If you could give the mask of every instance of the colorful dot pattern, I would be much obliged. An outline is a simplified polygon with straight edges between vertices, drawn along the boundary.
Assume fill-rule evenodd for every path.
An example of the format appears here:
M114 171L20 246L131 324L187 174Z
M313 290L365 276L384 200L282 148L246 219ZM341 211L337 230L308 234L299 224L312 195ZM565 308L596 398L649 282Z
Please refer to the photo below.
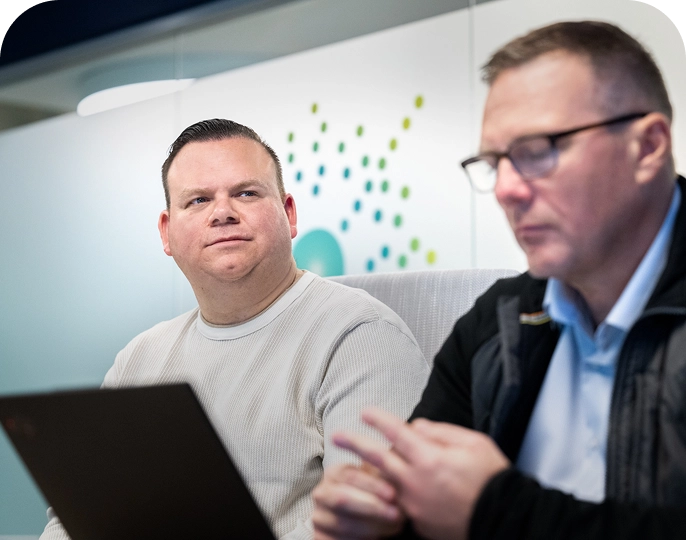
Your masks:
M373 179L368 179L363 182L361 191L356 196L349 207L351 213L340 220L340 232L345 234L361 219L371 219L372 223L380 224L389 219L392 228L401 230L409 225L403 213L396 213L387 216L383 208L365 208L364 196L377 190L381 193L391 195L395 192L403 202L411 198L411 189L405 185L393 187L392 179L384 178L376 185ZM368 255L363 269L372 273L377 267L377 261L383 260L394 261L398 269L405 269L413 258L425 264L432 265L436 263L437 253L432 249L425 249L421 238L411 237L404 250L393 255L390 245L382 244L376 253ZM338 153L349 157L351 163L357 162L371 173L380 173L388 169L390 156L381 155L373 162L369 154L349 156L347 140L331 141ZM312 153L317 154L326 143L325 139L329 125L319 114L326 108L315 102L310 105L311 114L320 119L319 128L322 138L309 143ZM393 155L400 148L403 132L412 129L412 115L402 117L400 124L401 132L388 140L386 151ZM319 180L311 184L311 193L313 197L319 196L326 182L325 178L327 171L326 164L322 162L316 170L316 174L309 178ZM356 124L350 136L363 139L368 130L363 124ZM423 95L417 95L413 101L414 108L419 111L426 104ZM342 169L340 177L343 181L348 181L352 175L351 167L347 166ZM298 169L295 173L295 180L300 183L306 178L306 173ZM297 134L291 130L286 136L288 143L294 143L297 139ZM287 160L290 165L297 161L295 152L289 152Z

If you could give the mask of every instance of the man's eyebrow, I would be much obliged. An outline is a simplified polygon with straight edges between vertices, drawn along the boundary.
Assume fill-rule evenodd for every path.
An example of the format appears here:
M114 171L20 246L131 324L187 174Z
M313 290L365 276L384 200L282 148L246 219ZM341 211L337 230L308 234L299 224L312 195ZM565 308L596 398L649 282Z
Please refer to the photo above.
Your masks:
M194 187L192 188L186 188L182 190L179 194L179 198L182 200L195 195L207 194L210 190L206 188L198 187Z
M267 187L268 183L267 181L255 178L256 179L250 179L239 182L232 186L231 191L240 191L248 188L261 187Z
M256 178L241 181L231 186L231 190L232 192L244 190L250 188L255 188L260 187L264 188L268 187L268 181L263 180ZM192 196L209 194L215 190L209 187L199 187L192 187L184 188L179 194L179 199L184 199Z

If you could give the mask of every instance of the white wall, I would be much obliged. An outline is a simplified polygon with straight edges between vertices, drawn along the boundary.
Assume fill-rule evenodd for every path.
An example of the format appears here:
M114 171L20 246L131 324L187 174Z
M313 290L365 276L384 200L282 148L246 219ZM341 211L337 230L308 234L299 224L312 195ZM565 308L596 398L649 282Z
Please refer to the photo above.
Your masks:
M203 118L227 117L254 127L282 156L287 187L296 197L301 224L295 252L314 267L332 270L324 255L339 249L345 274L372 271L414 270L428 268L506 267L524 269L524 261L492 197L473 195L457 162L476 150L485 87L479 82L477 69L497 46L531 28L559 19L592 17L618 22L653 50L665 74L677 113L675 127L677 163L686 163L682 111L686 111L683 45L675 28L663 15L646 5L628 0L502 0L334 45L204 79L183 93L87 118L69 115L0 134L0 192L4 203L0 217L0 393L99 384L117 351L137 333L194 306L194 299L185 279L162 252L155 224L164 203L158 172L168 146L184 127ZM44 504L2 434L0 438L0 534L35 534L44 526ZM332 245L318 244L314 230L324 231ZM297 244L306 237L314 242L308 249ZM402 215L402 225L395 227L394 216ZM410 129L403 129L403 119L410 118ZM377 165L382 157L387 161L384 170ZM422 95L421 109L414 103Z

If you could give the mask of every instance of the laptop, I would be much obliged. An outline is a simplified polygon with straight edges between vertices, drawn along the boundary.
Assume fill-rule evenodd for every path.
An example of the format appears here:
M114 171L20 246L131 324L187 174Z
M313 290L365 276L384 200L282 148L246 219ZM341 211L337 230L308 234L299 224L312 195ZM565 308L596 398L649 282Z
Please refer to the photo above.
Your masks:
M86 390L0 397L0 422L41 490L73 540L172 539L225 539L276 540L273 534L189 385L172 385L116 389Z

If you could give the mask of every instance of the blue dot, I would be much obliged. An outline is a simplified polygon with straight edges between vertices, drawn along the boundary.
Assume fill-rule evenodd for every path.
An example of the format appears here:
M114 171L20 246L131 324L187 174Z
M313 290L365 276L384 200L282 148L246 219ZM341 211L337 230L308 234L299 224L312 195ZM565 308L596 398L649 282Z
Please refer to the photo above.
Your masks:
M315 184L312 189L313 195L316 196L319 194L319 186Z
M377 210L374 214L374 220L378 222L381 221L382 217L382 213L381 210Z
M322 176L325 174L325 169L324 165L321 165L319 168L319 175Z
M383 246L381 250L381 255L384 259L388 258L389 254L390 254L390 250L388 246Z
M348 221L345 219L343 219L341 223L341 229L342 231L346 231L348 229L349 225Z
M354 203L353 207L355 212L359 212L361 208L362 204L360 200L356 200Z
M298 182L302 180L302 172L300 171L299 170L296 174L296 181L298 181Z
M347 179L350 175L350 169L346 167L343 172L343 177Z
M374 265L375 267L374 261L371 259L369 259L366 265L367 271L372 272L374 269Z

